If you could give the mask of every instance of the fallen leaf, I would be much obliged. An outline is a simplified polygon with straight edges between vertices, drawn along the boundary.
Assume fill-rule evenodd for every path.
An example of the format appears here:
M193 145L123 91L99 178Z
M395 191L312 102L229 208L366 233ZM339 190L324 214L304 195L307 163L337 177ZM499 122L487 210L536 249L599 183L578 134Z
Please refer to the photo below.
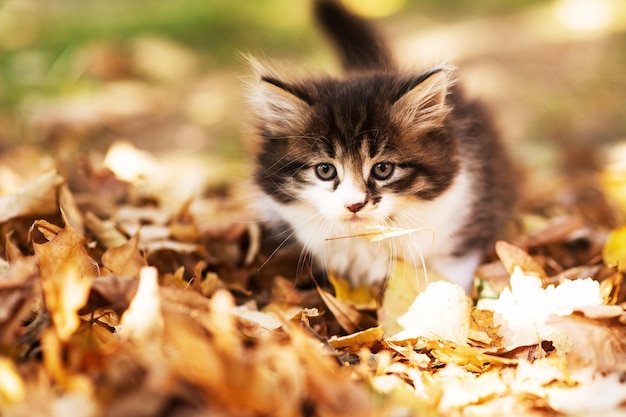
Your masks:
M42 244L34 243L33 247L40 270L44 299L59 337L62 341L67 341L73 332L78 328L79 322L77 311L84 306L88 298L92 279L97 276L99 272L97 263L88 254L84 245L84 239L68 224L55 235L56 228L51 228L49 223L38 221L34 226L43 231L50 241Z
M513 274L516 267L520 267L523 272L530 274L535 275L543 281L547 280L547 275L542 267L538 263L533 260L533 258L520 248L504 241L498 241L495 247L498 256L504 265L509 275Z
M107 221L99 219L96 215L88 211L85 216L85 223L86 227L95 237L98 242L106 249L123 245L127 240L126 236L117 229L115 222L109 220Z
M353 286L345 279L336 275L333 270L329 270L327 275L330 283L335 291L335 297L340 301L353 306L359 309L375 309L377 306L377 301L371 285L363 285Z
M0 275L0 346L6 346L17 345L18 339L26 330L23 326L23 322L27 320L33 313L34 304L35 297L41 297L40 290L37 280L40 276L34 257L29 257L20 259L11 264L9 270Z
M62 184L59 188L58 198L59 202L58 203L60 208L63 212L64 219L79 235L84 236L85 232L84 221L73 195L66 183Z
M137 276L142 268L148 266L144 258L140 253L138 249L139 235L137 234L120 246L108 248L102 255L102 265L118 276L133 277Z
M523 236L517 244L523 247L530 248L564 241L575 232L581 230L585 226L583 221L580 217L574 216L563 216L550 219L546 225Z
M339 337L335 336L331 337L328 341L333 348L338 349L345 349L349 352L355 353L366 347L370 347L376 343L382 341L383 335L383 331L381 327L377 326L345 336Z
M616 266L620 272L626 272L626 225L620 228L615 230L610 233L602 253L603 259L605 264L611 266Z
M466 369L471 372L482 372L493 367L500 366L510 366L515 365L519 362L514 359L503 358L499 356L482 353L476 348L468 346L464 344L458 344L450 341L436 340L431 339L425 341L425 349L441 363L453 363Z
M316 282L316 287L320 296L328 308L337 320L340 326L349 333L353 333L360 328L360 324L363 318L362 314L357 309L352 306L340 301L335 297L320 287Z
M19 216L32 216L48 214L58 211L57 196L57 190L64 180L55 169L41 176L34 181L26 185L13 193L0 196L0 224Z

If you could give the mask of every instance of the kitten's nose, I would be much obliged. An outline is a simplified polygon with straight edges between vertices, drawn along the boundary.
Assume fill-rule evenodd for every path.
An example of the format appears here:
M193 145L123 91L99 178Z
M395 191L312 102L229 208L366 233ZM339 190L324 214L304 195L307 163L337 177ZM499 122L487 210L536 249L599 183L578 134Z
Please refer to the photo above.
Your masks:
M364 201L359 203L347 204L345 206L350 212L355 213L356 213L362 209L365 205Z

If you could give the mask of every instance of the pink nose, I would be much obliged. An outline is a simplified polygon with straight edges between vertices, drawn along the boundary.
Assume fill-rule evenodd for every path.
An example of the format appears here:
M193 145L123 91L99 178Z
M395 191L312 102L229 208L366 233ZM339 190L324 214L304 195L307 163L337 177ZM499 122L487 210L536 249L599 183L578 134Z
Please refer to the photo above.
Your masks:
M365 203L361 202L362 203L358 203L348 204L344 206L351 212L354 213L356 213L362 209L365 205Z

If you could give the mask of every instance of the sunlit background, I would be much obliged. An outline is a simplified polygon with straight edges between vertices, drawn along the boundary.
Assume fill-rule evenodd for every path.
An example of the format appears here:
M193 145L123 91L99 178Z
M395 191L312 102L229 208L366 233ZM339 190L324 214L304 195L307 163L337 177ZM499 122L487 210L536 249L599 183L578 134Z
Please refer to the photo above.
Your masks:
M212 158L210 174L225 180L233 172L245 177L245 163L249 159L250 115L246 104L244 83L251 73L240 58L240 51L277 59L309 69L339 73L331 50L310 19L310 2L302 0L225 1L219 0L138 0L130 1L38 0L6 0L0 4L0 152L29 143L61 157L74 153L105 152L115 142L125 143L158 154L196 153ZM401 66L418 69L444 61L458 65L460 79L470 93L482 98L493 111L495 120L518 160L540 182L557 172L586 172L597 168L610 145L626 140L626 3L622 0L516 0L512 1L488 0L343 0L354 11L373 20L390 39ZM142 175L133 171L122 175Z

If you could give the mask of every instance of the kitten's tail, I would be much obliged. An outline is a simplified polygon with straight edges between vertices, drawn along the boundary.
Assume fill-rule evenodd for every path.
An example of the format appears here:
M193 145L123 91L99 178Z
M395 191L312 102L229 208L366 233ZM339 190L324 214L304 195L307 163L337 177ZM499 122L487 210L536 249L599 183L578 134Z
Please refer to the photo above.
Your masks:
M336 0L314 0L314 14L318 23L332 40L339 54L343 67L347 71L389 70L393 68L393 61L384 41L369 23L351 13Z

